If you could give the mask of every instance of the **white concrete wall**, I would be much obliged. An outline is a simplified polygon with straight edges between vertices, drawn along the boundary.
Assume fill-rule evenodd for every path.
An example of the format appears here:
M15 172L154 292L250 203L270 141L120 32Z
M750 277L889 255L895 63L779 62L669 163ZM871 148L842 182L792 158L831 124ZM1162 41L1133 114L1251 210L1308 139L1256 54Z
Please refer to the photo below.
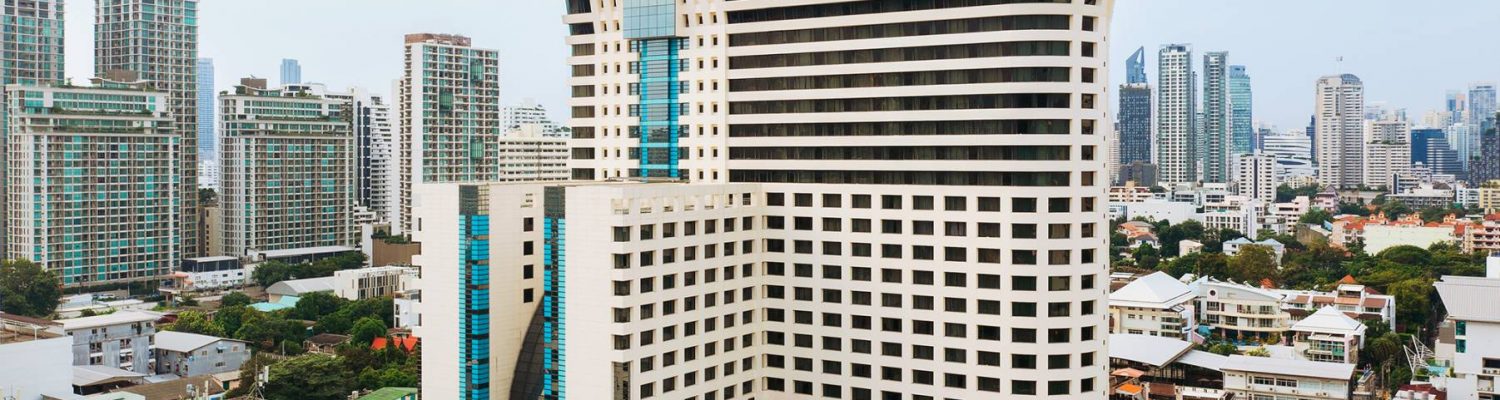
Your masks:
M72 394L72 362L71 337L59 337L50 339L0 345L0 399L15 396L15 400L41 400L43 394Z

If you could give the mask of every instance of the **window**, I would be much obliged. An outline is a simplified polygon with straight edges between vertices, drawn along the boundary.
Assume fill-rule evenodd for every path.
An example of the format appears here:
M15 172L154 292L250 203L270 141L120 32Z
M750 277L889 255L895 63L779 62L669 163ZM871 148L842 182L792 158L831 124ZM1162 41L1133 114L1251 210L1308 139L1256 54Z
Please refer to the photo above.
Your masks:
M934 210L934 198L931 196L913 196L913 210Z
M1036 381L1018 380L1013 380L1011 384L1011 393L1015 395L1036 395Z
M1071 277L1065 276L1056 276L1048 278L1049 286L1049 291L1068 291L1071 287Z
M1032 302L1011 302L1012 310L1011 314L1015 317L1036 317L1036 303Z

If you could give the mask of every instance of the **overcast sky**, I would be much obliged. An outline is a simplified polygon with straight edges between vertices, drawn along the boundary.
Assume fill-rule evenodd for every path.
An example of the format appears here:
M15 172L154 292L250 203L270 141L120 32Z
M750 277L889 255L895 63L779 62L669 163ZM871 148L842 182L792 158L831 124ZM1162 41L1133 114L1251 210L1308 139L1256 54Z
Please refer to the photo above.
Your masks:
M1500 81L1500 0L1240 0L1118 0L1111 40L1113 79L1122 83L1124 58L1143 45L1150 56L1150 81L1155 84L1156 49L1163 43L1192 43L1198 65L1203 51L1230 51L1230 63L1246 65L1252 77L1257 120L1287 129L1304 126L1311 113L1314 83L1319 76L1347 72L1361 76L1367 87L1367 99L1407 108L1413 119L1441 105L1445 91L1465 88L1472 81ZM249 74L277 82L280 58L295 58L302 62L304 80L325 83L338 90L355 84L385 94L401 73L402 34L413 32L443 32L472 36L475 46L500 50L503 102L512 103L529 96L548 106L555 119L562 118L568 91L562 2L557 0L202 0L200 4L200 54L215 59L217 89L223 90ZM92 75L92 0L72 0L68 9L68 74L78 80Z

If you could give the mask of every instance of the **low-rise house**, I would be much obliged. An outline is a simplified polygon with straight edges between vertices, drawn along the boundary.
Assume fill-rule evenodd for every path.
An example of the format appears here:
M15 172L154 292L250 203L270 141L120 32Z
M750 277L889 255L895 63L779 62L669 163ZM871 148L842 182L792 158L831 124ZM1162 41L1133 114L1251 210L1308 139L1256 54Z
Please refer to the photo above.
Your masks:
M1192 240L1183 240L1179 242L1179 255L1186 255L1201 252L1204 247L1204 245L1200 242Z
M1246 238L1242 237L1222 243L1224 255L1233 256L1237 255L1246 246L1261 246L1270 249L1275 255L1275 261L1279 265L1286 252L1285 245L1273 239L1268 239L1256 242Z
M112 367L143 374L153 374L153 366L152 338L156 333L156 321L162 317L158 314L138 311L121 311L110 314L57 321L62 324L63 331L73 338L73 365L84 366L96 365Z
M321 277L317 278L290 280L278 282L268 287L266 291L269 297L269 303L279 303L282 297L287 296L303 297L307 294L319 292L331 293L335 292L335 281L334 277Z
M1323 400L1345 400L1352 399L1355 365L1263 357L1231 355L1221 367L1224 374L1224 390L1233 394L1235 399L1300 399Z
M1297 321L1325 307L1333 306L1350 317L1360 321L1378 321L1386 323L1391 329L1395 330L1395 309L1396 299L1392 296L1382 294L1374 289L1360 284L1351 276L1345 276L1333 292L1274 290L1286 296L1283 308L1291 314L1293 321Z
M250 276L237 257L217 256L215 257L191 258L182 260L181 270L177 273L183 282L181 289L190 290L212 290L244 286Z
M198 334L170 331L164 331L156 334L155 338L157 373L172 374L182 377L217 374L239 370L242 365L250 359L251 353L247 342Z
M1109 302L1110 318L1110 333L1117 333L1167 337L1181 339L1193 338L1196 327L1194 307L1195 292L1185 284L1162 272L1157 272L1135 280L1110 294Z
M1231 282L1223 282L1207 278L1202 278L1188 285L1194 289L1198 323L1211 332L1225 338L1235 340L1256 340L1263 341L1278 337L1291 327L1291 316L1281 308L1281 304L1286 296L1269 290Z
M1445 389L1449 400L1479 400L1500 398L1500 346L1500 312L1500 254L1493 254L1489 257L1486 277L1468 277L1446 276L1434 285L1448 313L1435 347L1437 363L1448 368L1448 376L1431 377L1431 383Z
M1294 348L1299 357L1310 361L1359 364L1359 350L1364 347L1366 325L1346 315L1335 306L1326 306L1315 313L1294 323L1291 328L1291 337Z
M395 266L386 266L336 271L334 276L333 283L335 294L345 299L356 300L393 296L410 288L415 280L417 273L415 268Z
M1177 339L1144 335L1112 334L1109 338L1111 345L1109 351L1111 375L1111 394L1119 396L1110 398L1149 399L1229 399L1228 393L1222 390L1224 380L1221 368L1228 357L1193 349L1193 343Z
M304 348L309 352L327 354L332 355L336 354L336 348L340 345L349 341L351 336L327 333L322 333L308 338L304 343Z
M52 321L9 314L0 313L0 398L19 400L42 400L46 395L55 397L72 394L71 381L71 362L72 340L61 332L61 325Z

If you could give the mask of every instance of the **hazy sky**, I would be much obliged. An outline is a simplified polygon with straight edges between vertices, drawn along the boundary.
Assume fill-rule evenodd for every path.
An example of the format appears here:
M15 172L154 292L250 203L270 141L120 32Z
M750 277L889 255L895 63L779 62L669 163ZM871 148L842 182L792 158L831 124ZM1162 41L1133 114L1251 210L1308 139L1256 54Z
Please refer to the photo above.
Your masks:
M1465 88L1472 81L1500 79L1500 1L1492 0L1118 0L1111 41L1112 80L1122 83L1124 58L1143 45L1150 56L1150 81L1155 84L1156 49L1163 43L1193 43L1199 67L1202 51L1229 50L1231 63L1246 65L1254 81L1256 120L1288 129L1304 126L1312 111L1313 84L1319 76L1347 72L1361 76L1367 87L1367 99L1407 108L1413 118L1441 106L1446 90ZM562 2L557 0L202 0L200 4L200 54L215 59L218 90L227 89L240 78L253 74L277 82L280 58L300 59L305 80L325 83L338 90L355 84L385 94L401 73L402 34L412 32L440 32L470 35L476 46L500 50L503 100L508 104L529 96L548 106L555 119L563 118L568 90ZM92 75L92 0L72 0L68 11L68 67L70 76L80 80Z

